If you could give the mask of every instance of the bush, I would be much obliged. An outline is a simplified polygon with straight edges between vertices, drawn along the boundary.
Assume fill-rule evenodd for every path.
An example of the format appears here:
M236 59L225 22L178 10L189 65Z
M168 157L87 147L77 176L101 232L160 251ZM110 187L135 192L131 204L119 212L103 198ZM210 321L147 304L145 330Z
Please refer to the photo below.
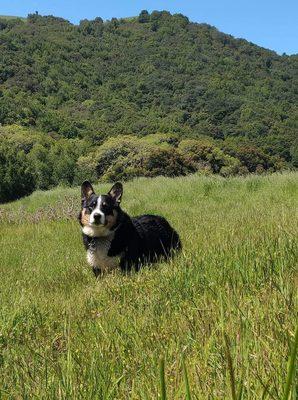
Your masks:
M179 145L179 150L184 156L186 158L195 166L196 166L198 169L202 162L208 161L208 156L212 151L215 147L214 142L208 138L204 139L198 139L200 140L192 139L186 139L181 141Z
M73 185L76 174L76 163L78 159L82 154L87 152L88 145L84 142L76 139L70 140L57 137L56 138L48 137L36 131L31 131L25 128L16 126L0 127L0 167L1 171L0 176L1 185L0 192L0 202L13 200L31 193L35 189L48 189L58 184Z
M140 159L142 165L144 176L149 176L151 177L161 175L175 177L173 176L185 175L188 173L196 171L194 169L177 150L173 149L163 149L158 148L147 152L144 157Z
M45 190L53 186L53 165L49 158L49 151L46 147L39 143L37 143L33 148L30 153L28 157L34 175L35 185L37 189Z
M221 150L217 148L216 148L208 155L208 159L213 173L218 173L221 175L225 176L234 175L238 173L240 165L241 165L238 159L235 158L226 154Z
M4 202L17 199L32 193L35 188L33 173L29 162L26 157L24 151L20 151L16 152L14 148L10 146L6 141L0 140L0 183L1 181L0 190L0 202Z
M147 176L151 177L159 175L172 176L186 174L195 170L170 143L176 144L178 140L175 136L168 136L163 134L159 134L139 139L136 137L127 135L123 136L119 136L109 139L95 151L87 157L81 157L77 163L77 177L87 176L105 181L111 181L131 178L141 176Z
M242 145L238 145L231 147L226 147L225 151L230 155L240 161L241 165L246 167L248 171L252 173L269 170L270 171L274 171L280 169L286 165L285 163L281 163L281 159L278 157L272 157L268 154L266 154L263 150L256 147L250 144L246 144Z

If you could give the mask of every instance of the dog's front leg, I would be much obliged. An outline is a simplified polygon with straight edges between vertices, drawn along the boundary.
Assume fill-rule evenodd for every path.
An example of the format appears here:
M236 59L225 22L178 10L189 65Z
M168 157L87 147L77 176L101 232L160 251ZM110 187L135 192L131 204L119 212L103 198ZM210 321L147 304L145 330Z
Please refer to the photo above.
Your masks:
M120 267L122 272L130 272L133 267L133 263L132 260L130 260L125 257L123 257L122 259L121 257L120 263Z
M96 278L101 275L102 275L102 272L100 268L98 267L94 267L93 265L92 269L94 274Z

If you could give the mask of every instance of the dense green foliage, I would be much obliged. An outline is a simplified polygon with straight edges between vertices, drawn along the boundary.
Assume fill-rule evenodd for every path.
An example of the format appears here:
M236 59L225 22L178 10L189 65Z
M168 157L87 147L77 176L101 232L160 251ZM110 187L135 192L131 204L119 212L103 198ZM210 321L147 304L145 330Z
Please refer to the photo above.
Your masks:
M75 139L55 138L38 132L29 131L25 128L16 126L0 127L0 202L13 200L30 193L36 189L46 189L61 184L70 185L74 183L74 177L76 169L76 163L78 158L87 148L85 142Z
M286 166L285 162L279 157L267 154L253 146L226 143L223 151L214 139L204 136L194 139L185 139L173 134L153 134L141 137L130 135L122 135L109 138L102 145L92 146L89 142L82 139L68 139L49 135L36 131L30 131L26 127L12 126L0 127L0 202L12 200L28 194L37 189L47 189L60 184L66 185L80 184L85 179L105 181L125 180L141 176L153 177L158 175L173 176L184 175L198 171L205 174L217 173L224 176L254 172L261 173L266 170L271 172L281 169Z
M150 212L165 215L181 236L184 250L170 263L164 263L127 276L117 272L107 275L96 281L87 264L78 222L75 217L80 207L80 188L56 188L51 191L39 191L19 201L0 206L0 305L0 399L65 399L144 400L161 399L159 366L161 356L165 361L165 389L168 400L187 399L182 360L184 356L191 399L232 399L233 386L228 375L233 370L237 399L261 400L296 399L295 382L289 381L290 396L285 398L288 366L297 320L297 239L298 235L297 204L297 172L266 176L228 177L194 175L172 179L161 177L150 179L141 177L124 185L123 208L132 215ZM97 193L106 193L111 184L96 185Z
M31 137L40 136L30 157L34 157L33 169L46 158L51 159L51 165L44 165L39 175L31 179L26 162L26 149L15 162L23 165L20 174L31 182L22 184L17 198L35 188L46 188L59 183L73 184L83 172L80 168L85 165L93 176L113 179L119 170L122 177L159 174L162 170L165 175L182 174L201 169L223 174L256 172L298 165L296 136L298 131L297 116L298 56L279 56L273 52L224 34L209 25L192 23L183 15L157 11L150 13L143 10L137 18L115 19L105 22L100 18L91 21L83 20L76 26L63 19L50 16L29 15L26 20L0 18L0 125L17 124L28 128ZM152 153L149 145L143 143L141 154L138 149L142 143L132 138L125 155L116 151L117 159L103 155L103 149L95 147L110 139L105 148L116 146L115 136L125 135L118 143L126 142L127 135L134 135L140 138L157 133L175 137L176 142L170 144L173 148L155 148ZM14 160L7 160L5 140L0 132L0 171ZM6 175L5 188L1 188L0 201L12 198L9 186L10 177ZM93 163L95 170L87 163L91 147L97 157ZM104 171L97 164L103 159L112 161ZM55 158L61 156L65 161L65 172L62 160L56 170ZM206 141L213 148L200 151ZM185 140L199 140L198 144L192 142L180 144ZM190 154L184 154L190 145ZM50 155L46 149L53 147Z

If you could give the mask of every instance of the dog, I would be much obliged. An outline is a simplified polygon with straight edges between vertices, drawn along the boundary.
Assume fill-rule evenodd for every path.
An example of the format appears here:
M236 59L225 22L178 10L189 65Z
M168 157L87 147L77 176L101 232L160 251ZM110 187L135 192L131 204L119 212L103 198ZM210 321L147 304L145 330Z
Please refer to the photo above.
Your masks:
M90 181L84 181L81 187L81 210L79 214L79 221L81 226L84 246L87 252L87 261L92 268L96 277L106 272L119 268L123 271L139 270L143 265L154 263L161 259L168 259L177 251L181 249L181 242L178 234L170 225L166 219L160 216L147 214L135 217L131 217L121 209L120 205L123 193L123 185L119 182L115 183L107 194L100 195L96 195Z

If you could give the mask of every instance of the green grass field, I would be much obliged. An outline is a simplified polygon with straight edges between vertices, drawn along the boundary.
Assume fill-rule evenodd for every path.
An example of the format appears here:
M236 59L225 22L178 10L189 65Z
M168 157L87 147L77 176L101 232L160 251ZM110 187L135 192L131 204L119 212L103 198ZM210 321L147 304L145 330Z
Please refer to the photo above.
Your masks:
M295 355L290 359L296 329L297 301L298 173L290 173L259 177L231 178L192 176L177 178L138 179L125 184L122 207L132 215L149 212L165 215L180 234L184 251L169 264L164 263L126 276L117 272L96 280L87 266L78 223L75 216L80 206L80 188L58 188L48 192L37 192L27 198L0 207L0 313L0 399L155 399L159 398L180 399L295 399ZM105 192L109 186L101 185L100 192Z

